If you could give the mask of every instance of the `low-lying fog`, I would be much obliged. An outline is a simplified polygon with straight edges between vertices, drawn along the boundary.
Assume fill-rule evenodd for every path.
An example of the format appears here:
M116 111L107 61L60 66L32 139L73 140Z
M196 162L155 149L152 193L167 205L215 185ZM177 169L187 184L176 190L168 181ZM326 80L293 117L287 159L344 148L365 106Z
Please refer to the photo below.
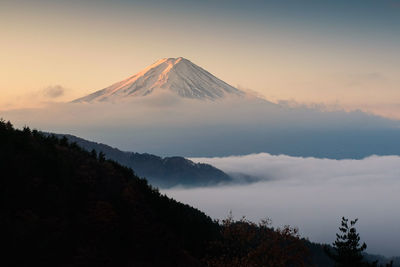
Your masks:
M299 227L302 236L308 237L311 241L329 243L334 241L341 217L358 218L357 228L363 241L367 243L368 247L367 252L382 254L388 256L400 256L400 215L399 211L400 197L400 156L373 156L360 160L339 160L293 157L282 155L278 156L262 153L243 156L237 156L218 158L193 158L195 162L209 163L231 174L239 173L259 178L259 182L247 184L188 189L177 188L162 191L169 196L200 209L212 217L221 219L226 217L231 210L236 219L245 216L254 222L267 217L272 219L274 226L290 225Z
M291 106L284 104L276 104L259 99L235 98L218 101L206 101L186 99L165 93L165 94L128 99L120 103L84 103L50 104L42 108L34 109L0 111L0 117L12 121L18 128L25 125L45 131L75 135L90 140L107 144L127 151L144 152L164 156L206 157L238 155L263 152L296 156L324 157L337 159L346 158L362 158L371 154L388 155L400 155L400 143L397 139L400 135L400 122L387 119L358 111L348 112L341 110L329 112L320 107Z

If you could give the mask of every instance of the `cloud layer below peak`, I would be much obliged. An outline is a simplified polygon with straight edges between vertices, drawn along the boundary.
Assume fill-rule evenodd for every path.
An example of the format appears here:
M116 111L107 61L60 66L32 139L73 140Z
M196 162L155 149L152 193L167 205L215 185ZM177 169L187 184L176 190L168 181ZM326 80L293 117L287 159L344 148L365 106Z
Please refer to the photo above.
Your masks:
M245 215L249 220L257 221L266 217L271 218L275 226L282 226L287 224L299 227L303 236L309 237L311 241L329 243L334 241L341 216L360 219L357 227L363 240L368 244L368 252L382 254L388 256L400 255L398 240L400 240L400 218L397 205L400 201L399 190L400 192L400 156L373 156L358 160L340 160L292 157L284 155L275 156L265 153L217 158L196 158L192 160L211 164L229 173L246 175L259 178L256 183L208 188L185 189L179 188L164 191L167 195L201 209L214 218L225 218L230 210L238 218Z

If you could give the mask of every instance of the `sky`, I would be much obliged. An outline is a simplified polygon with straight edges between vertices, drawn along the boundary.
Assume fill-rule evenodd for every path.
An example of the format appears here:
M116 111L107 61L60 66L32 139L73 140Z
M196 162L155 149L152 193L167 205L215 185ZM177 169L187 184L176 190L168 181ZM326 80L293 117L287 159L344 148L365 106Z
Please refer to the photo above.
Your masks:
M259 182L249 184L227 185L199 188L176 188L161 191L173 198L193 206L205 212L213 218L218 219L225 219L231 210L235 218L239 219L243 216L254 222L267 218L271 219L274 227L280 227L287 225L298 227L302 237L308 237L311 241L330 244L334 242L342 215L351 219L359 218L356 229L360 234L361 242L366 242L368 247L366 252L388 256L400 256L400 218L397 205L400 200L398 192L400 188L399 173L400 156L373 156L360 160L339 160L296 157L281 155L275 156L265 153L242 156L235 156L220 158L197 158L192 160L211 164L234 176L239 173L259 178Z
M392 118L400 119L400 52L400 0L341 0L227 1L223 0L209 1L130 1L126 0L106 1L96 1L0 0L0 110L40 106L44 103L69 101L100 89L136 73L161 58L182 56L207 70L228 83L241 89L251 90L274 102L287 101L309 104L316 103L334 108L359 109Z

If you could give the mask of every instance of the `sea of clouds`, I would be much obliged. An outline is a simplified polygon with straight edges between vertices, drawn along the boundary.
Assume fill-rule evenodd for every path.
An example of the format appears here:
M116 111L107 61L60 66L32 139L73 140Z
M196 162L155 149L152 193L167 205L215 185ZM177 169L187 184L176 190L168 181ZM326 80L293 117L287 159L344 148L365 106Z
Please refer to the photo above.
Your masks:
M256 222L264 218L271 218L274 226L290 225L299 227L301 234L314 242L333 243L341 217L360 218L357 227L363 241L368 245L368 252L382 254L388 256L400 255L400 215L399 211L400 197L400 156L372 156L359 160L346 159L340 160L294 157L283 155L276 156L264 153L241 156L237 156L214 158L192 158L196 162L202 162L211 164L234 176L241 177L245 175L259 178L258 182L244 184L226 185L204 188L176 188L162 191L169 196L200 209L216 219L224 219L231 210L236 218L245 216L249 219Z

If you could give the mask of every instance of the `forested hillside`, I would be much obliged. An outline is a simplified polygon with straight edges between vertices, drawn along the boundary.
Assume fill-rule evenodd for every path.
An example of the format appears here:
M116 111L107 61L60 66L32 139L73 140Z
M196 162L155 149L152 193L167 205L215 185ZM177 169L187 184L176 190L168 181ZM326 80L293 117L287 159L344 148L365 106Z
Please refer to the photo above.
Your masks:
M251 226L249 236L243 235L244 241L234 243L245 253L241 254L234 253L226 240L236 240L236 236L224 236L225 232L229 227L217 223L200 211L164 196L148 185L146 180L136 177L131 169L127 168L96 154L85 151L74 143L69 144L66 138L58 139L54 136L45 136L28 128L16 131L9 122L0 121L0 168L2 172L0 182L0 228L3 266L222 266L221 257L226 257L228 251L233 263L240 254L240 261L256 262L261 260L256 254L248 259L248 253L255 248L270 260L287 264L293 261L294 266L302 266L305 258L303 242L295 235L285 235L268 228L257 230L257 226ZM265 232L265 239L260 239L250 235L255 231ZM275 236L268 240L267 236ZM246 223L240 225L247 227Z

